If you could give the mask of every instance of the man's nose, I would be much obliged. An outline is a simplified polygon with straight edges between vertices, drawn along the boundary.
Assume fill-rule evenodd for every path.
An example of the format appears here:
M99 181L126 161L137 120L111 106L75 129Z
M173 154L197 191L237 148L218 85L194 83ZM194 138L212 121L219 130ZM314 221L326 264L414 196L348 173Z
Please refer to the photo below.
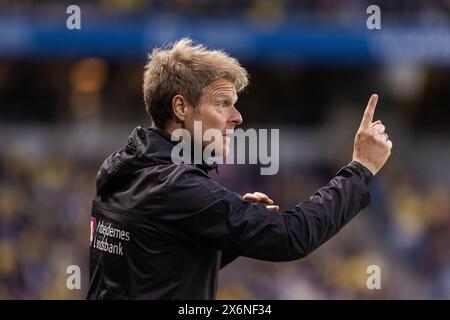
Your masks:
M243 120L241 113L233 106L232 109L232 113L230 117L230 122L235 125L239 125L242 124Z

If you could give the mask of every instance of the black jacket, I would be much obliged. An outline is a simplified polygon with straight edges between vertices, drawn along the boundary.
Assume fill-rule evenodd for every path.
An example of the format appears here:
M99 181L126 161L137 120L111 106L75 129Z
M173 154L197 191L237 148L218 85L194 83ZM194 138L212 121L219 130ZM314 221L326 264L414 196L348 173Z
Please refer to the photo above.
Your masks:
M232 192L210 178L206 173L213 167L206 165L173 164L171 160L171 150L175 144L168 133L158 129L137 127L130 135L127 145L104 161L97 176L97 193L93 202L91 222L90 279L87 299L215 299L219 269L240 255L266 261L287 261L305 257L335 234L361 210L369 204L370 196L368 185L373 176L363 165L353 162L341 169L328 185L320 189L308 200L300 203L293 209L279 213L271 213L262 205L243 200L241 195Z

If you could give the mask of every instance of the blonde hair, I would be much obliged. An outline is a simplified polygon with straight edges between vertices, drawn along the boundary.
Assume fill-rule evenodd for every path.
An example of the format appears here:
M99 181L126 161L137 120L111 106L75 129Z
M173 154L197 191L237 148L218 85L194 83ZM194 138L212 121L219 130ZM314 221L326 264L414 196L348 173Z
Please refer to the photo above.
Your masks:
M190 103L195 106L200 100L204 88L217 79L223 78L231 82L235 87L237 92L241 92L248 84L248 73L239 63L236 59L231 57L226 53L220 50L209 50L201 44L194 44L190 38L183 38L178 41L163 48L156 48L149 54L148 61L145 67L143 86L144 99L147 111L153 120L156 126L163 129L172 117L172 98L179 93Z

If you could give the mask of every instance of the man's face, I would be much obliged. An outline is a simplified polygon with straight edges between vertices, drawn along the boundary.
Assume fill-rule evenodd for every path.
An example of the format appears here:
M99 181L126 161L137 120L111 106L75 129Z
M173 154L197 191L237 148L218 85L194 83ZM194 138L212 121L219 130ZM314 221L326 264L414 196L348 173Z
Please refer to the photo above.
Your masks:
M234 107L237 100L237 96L236 89L232 83L224 79L219 79L204 88L202 96L198 105L186 116L185 123L186 128L197 142L201 137L194 136L194 121L202 121L202 138L205 131L209 129L217 129L221 134L221 141L214 143L217 152L221 155L227 155L230 149L231 134L236 126L242 124L242 117L238 110ZM202 142L203 148L212 141L212 140Z

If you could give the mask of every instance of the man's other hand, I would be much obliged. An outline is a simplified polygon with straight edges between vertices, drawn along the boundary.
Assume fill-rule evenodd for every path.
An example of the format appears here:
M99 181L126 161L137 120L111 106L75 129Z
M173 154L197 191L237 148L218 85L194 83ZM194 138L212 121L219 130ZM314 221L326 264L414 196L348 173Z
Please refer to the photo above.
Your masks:
M243 199L251 202L264 204L269 211L274 212L278 212L280 208L279 207L278 205L273 205L273 200L269 198L266 194L259 192L255 192L253 193L248 193L243 196Z
M365 111L359 128L356 134L354 143L353 160L359 162L372 172L375 175L380 170L387 160L391 153L392 143L385 131L386 129L380 120L373 122L373 117L378 98L377 94L372 94Z

